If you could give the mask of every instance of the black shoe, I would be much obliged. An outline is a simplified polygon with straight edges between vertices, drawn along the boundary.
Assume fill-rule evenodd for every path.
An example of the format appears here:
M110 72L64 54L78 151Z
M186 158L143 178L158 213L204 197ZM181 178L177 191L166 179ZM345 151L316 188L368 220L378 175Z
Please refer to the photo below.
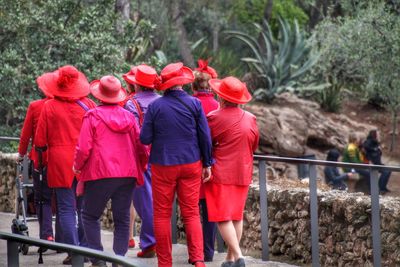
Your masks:
M239 258L230 266L233 267L245 267L245 263L244 258Z
M62 262L63 265L72 265L72 256L70 256L68 255Z
M232 267L234 263L233 261L224 261L221 265L220 267Z
M92 263L91 267L107 267L107 266L106 262L102 260L99 260L94 263Z

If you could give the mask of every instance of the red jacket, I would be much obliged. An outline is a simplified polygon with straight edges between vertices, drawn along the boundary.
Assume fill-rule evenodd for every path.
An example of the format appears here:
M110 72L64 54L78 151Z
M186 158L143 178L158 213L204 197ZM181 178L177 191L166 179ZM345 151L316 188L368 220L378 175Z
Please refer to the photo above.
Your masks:
M35 138L35 134L37 127L41 111L46 101L50 100L50 98L47 98L33 101L29 104L23 126L21 133L18 151L20 155L24 156L27 152L30 141L31 140L33 146ZM29 153L29 157L33 162L36 169L39 167L39 160L37 152L31 148ZM42 163L45 167L47 164L47 154L43 153Z
M259 133L256 121L256 117L250 113L237 107L227 107L209 113L207 117L211 133L213 145L213 157L216 161L212 168L213 178L211 182L234 185L249 185L252 179L253 165L253 152L257 149L259 140Z
M86 112L80 105L76 103L76 100L55 98L46 102L43 108L39 121L34 144L38 148L47 146L48 160L48 169L47 171L49 187L65 187L70 188L74 178L74 174L72 170L75 148L77 144L82 123L83 117ZM88 98L85 97L80 100L89 108L93 108L96 106L94 102Z

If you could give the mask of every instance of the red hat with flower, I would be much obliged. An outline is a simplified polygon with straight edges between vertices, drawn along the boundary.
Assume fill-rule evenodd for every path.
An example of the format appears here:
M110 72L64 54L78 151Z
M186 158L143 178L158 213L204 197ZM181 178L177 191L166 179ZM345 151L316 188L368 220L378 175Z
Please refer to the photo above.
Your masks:
M55 96L71 98L81 98L90 94L89 83L85 75L74 67L70 65L66 65L53 72L46 73L37 78L37 83L39 87L45 92L51 95Z

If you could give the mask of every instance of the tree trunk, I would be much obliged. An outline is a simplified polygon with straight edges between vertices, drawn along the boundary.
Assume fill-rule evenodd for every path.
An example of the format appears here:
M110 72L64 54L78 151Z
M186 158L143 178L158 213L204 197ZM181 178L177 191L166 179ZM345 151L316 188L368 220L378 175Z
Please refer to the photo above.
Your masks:
M393 152L396 144L397 130L397 119L398 113L397 115L397 110L392 110L392 135L390 147L390 152Z
M180 0L175 0L177 1L172 1L172 5L170 6L173 19L174 25L177 30L178 38L178 44L180 53L184 64L189 67L192 68L195 66L193 57L189 43L186 29L183 23L183 20L181 16L181 11L182 5Z
M268 2L267 2L265 7L264 12L263 18L268 21L270 21L272 15L273 5L273 0L268 0Z
M115 12L119 14L120 18L116 23L116 28L117 32L121 34L122 33L124 32L124 25L126 21L130 19L130 0L116 0L115 5Z
M215 56L218 51L219 47L219 26L216 25L213 30L213 53Z

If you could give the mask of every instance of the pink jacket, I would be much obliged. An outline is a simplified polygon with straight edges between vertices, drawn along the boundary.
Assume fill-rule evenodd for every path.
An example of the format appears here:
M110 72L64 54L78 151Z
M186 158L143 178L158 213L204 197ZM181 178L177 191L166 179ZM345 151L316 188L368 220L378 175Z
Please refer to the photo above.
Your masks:
M75 154L74 169L81 171L79 180L84 182L98 179L111 178L131 177L137 179L137 185L143 185L143 173L147 167L148 153L144 145L141 144L139 138L139 130L134 117L130 112L117 105L101 105L87 112L84 118L78 143Z

